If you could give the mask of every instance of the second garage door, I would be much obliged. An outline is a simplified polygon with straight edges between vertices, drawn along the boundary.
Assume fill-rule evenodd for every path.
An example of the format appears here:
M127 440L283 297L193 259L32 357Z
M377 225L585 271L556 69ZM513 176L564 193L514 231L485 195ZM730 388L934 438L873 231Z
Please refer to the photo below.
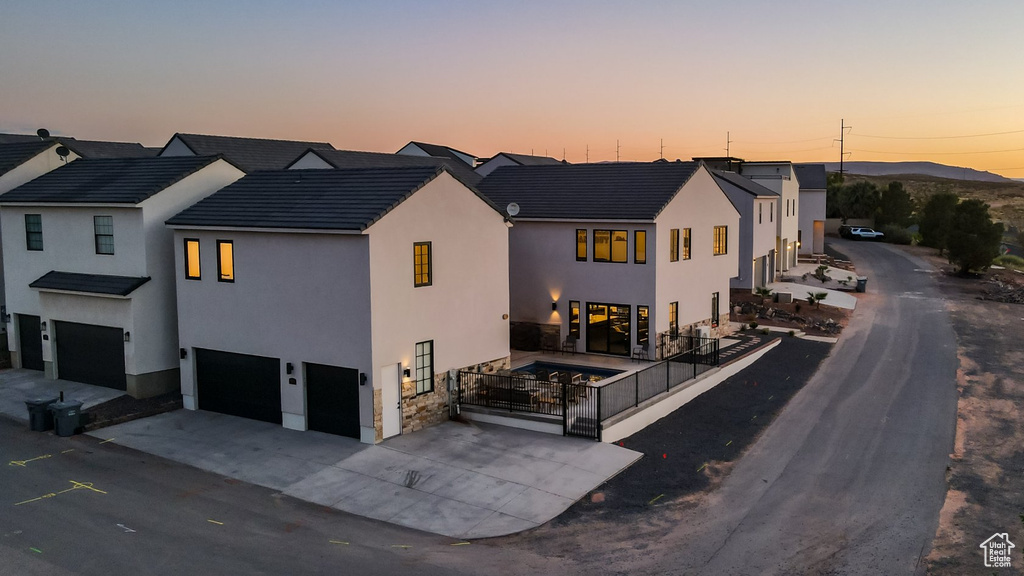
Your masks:
M119 390L126 390L126 382L124 348L124 335L122 329L118 328L59 321L55 322L56 358L58 377L62 379L102 386Z
M307 363L305 367L306 372L307 404L308 429L360 439L359 403L359 377L357 369Z
M280 359L202 349L195 350L198 409L223 413L278 424L282 424L280 378Z

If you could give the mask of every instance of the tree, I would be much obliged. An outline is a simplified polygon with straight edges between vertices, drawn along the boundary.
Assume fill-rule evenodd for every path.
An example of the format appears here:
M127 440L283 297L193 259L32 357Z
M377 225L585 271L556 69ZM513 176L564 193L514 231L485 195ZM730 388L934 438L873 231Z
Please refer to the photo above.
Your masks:
M881 196L880 191L873 183L866 181L862 181L849 185L845 185L840 188L837 195L837 211L844 222L851 218L873 218L878 207Z
M878 213L876 217L876 226L881 227L889 224L905 228L911 224L914 208L914 202L900 182L892 181L881 193Z
M947 238L949 260L959 267L959 273L966 274L973 270L984 270L990 265L993 259L999 255L999 248L1003 233L1003 224L993 223L989 213L989 206L981 200L970 199L962 202L955 207Z
M840 173L835 172L827 173L826 206L826 218L840 218L841 216L839 209L839 194L843 186L844 178Z
M940 256L947 247L947 239L954 212L959 199L955 194L948 192L943 192L931 196L923 207L920 222L920 231L923 245L939 249Z

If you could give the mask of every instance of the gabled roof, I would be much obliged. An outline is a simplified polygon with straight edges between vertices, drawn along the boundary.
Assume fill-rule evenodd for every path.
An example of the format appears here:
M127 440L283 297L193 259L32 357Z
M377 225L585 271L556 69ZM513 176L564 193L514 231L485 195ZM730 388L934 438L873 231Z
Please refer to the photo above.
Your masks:
M80 140L60 137L58 141L83 158L136 158L153 157L157 154L157 150L144 147L140 143L93 141Z
M290 170L255 172L244 177L202 200L167 221L167 225L182 226L363 231L447 169L435 166L364 168L323 170Z
M34 142L30 140L6 143L0 142L0 175L4 174L48 149L56 143L52 141L35 138Z
M563 219L576 220L652 220L656 217L701 165L695 162L670 162L666 163L618 163L526 166L509 166L498 168L477 186L495 205L503 207L514 201L521 209L517 218Z
M13 143L21 143L25 142L42 141L37 134L22 134L0 133L0 144Z
M718 170L712 170L712 173L716 180L730 184L736 188L756 197L779 197L778 193L750 179L733 172Z
M179 140L198 156L220 155L246 173L261 170L275 170L284 169L309 148L330 150L334 148L330 143L250 138L176 133L160 151L161 155L175 138Z
M807 189L814 190L818 189L823 190L827 189L827 177L824 163L802 163L800 164L794 164L794 168L799 184L800 189Z
M488 161L495 159L499 156L503 156L519 165L549 165L562 164L564 162L552 157L509 153L505 152L501 152L492 157Z
M186 156L182 157L109 159L83 158L51 171L0 196L0 203L56 203L137 204L219 159L218 157L204 157Z
M338 169L357 168L385 168L389 167L444 166L455 176L467 184L473 185L479 182L481 177L463 161L446 157L442 158L394 154L374 152L339 150L321 150L310 148L306 153L313 153L333 167ZM304 154L290 164L289 168L306 154Z
M29 284L29 287L38 289L67 291L122 296L126 296L150 280L150 277L135 277L51 271Z
M477 158L476 155L461 151L448 146L432 144L414 141L410 141L406 146L410 144L414 145L418 147L430 156L439 157L448 157L465 163L465 161L456 154L461 154L473 158Z

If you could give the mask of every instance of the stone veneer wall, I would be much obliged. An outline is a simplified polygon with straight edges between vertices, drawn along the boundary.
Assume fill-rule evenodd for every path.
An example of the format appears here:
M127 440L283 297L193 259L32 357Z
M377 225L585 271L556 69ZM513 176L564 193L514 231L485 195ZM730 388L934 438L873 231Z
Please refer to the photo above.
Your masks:
M448 371L435 374L434 388L432 392L416 395L415 390L416 380L403 381L402 396L403 434L413 432L449 419ZM460 371L489 373L510 369L510 356L460 368ZM382 423L378 415L382 411L378 396L375 390L374 425L377 432L377 441L380 441L382 433Z
M383 439L382 406L382 389L373 389L373 424L375 431L375 443L380 443Z

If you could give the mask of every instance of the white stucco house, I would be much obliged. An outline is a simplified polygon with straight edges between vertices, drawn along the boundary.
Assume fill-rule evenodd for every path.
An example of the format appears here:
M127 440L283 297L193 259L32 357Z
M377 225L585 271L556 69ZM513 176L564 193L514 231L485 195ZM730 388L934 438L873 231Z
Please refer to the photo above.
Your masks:
M564 162L552 157L509 153L505 152L501 152L488 159L481 161L475 169L476 173L481 177L485 177L498 168L505 166L546 165L564 164Z
M774 221L774 205L778 202L779 194L749 179L732 172L714 170L713 174L720 187L740 213L739 231L738 264L737 274L731 281L731 288L752 291L773 281L775 274L776 223Z
M167 220L174 233L182 394L186 408L215 411L277 423L295 430L314 430L348 436L370 443L448 419L449 370L508 368L509 359L508 328L508 225L503 215L489 202L441 166L267 171L251 174Z
M651 359L663 357L671 341L680 335L721 334L728 325L730 279L736 275L739 244L739 214L705 165L693 162L654 162L502 167L492 173L477 187L497 205L518 204L519 211L510 234L510 292L514 346L530 346L530 334L554 335L560 343L572 336L580 352L628 356L644 350Z
M11 326L8 341L14 366L44 371L46 376L121 389L136 397L147 397L176 389L179 380L178 371L173 244L163 220L243 175L241 171L219 157L78 159L0 195L0 225L5 253L4 272Z
M803 163L794 165L799 185L799 232L798 239L800 243L799 254L823 254L825 229L827 186L827 176L824 164Z
M475 167L478 159L477 156L447 146L413 141L411 141L395 153L400 155L423 156L427 156L443 158L449 158L463 162L471 168Z

